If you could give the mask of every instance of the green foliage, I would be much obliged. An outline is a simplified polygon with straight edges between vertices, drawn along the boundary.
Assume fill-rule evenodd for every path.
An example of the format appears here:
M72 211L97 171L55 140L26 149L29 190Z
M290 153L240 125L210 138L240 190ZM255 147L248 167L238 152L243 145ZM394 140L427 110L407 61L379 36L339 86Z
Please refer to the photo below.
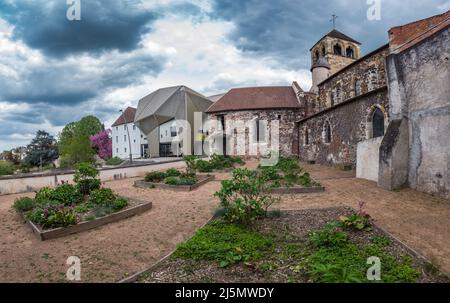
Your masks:
M340 217L340 222L343 228L351 229L361 231L366 230L370 230L371 226L371 223L370 216L355 213L349 216L344 216Z
M247 169L237 169L233 171L231 180L222 181L222 189L214 194L220 199L221 205L226 210L225 219L230 222L234 223L249 224L256 219L267 216L267 209L278 200L270 195L271 188L264 179L261 178L255 171L251 171Z
M90 208L89 204L84 203L84 204L79 205L74 208L74 211L78 214L83 214L89 212L91 210L91 206Z
M199 180L195 177L191 176L183 176L179 178L177 184L175 184L180 186L184 185L188 185L191 186L197 183L198 181Z
M284 173L287 174L301 171L301 169L298 163L298 161L294 159L280 158L278 162L275 166L276 169L279 170Z
M385 247L389 247L392 243L392 240L389 238L385 236L377 236L373 238L372 241L373 244L383 248Z
M124 208L128 206L128 201L126 199L122 198L117 198L113 201L112 206L112 208L116 211L122 210Z
M108 188L101 188L103 189L98 189L91 192L89 199L89 203L96 206L101 205L110 205L116 198L116 197L112 190Z
M178 180L180 180L176 177L168 177L164 179L164 183L168 185L178 185Z
M198 172L205 173L213 172L214 168L214 167L209 161L201 160L201 159L196 162L196 169Z
M106 161L106 165L111 166L117 166L123 163L124 161L118 157L114 157L112 158L111 158Z
M13 175L14 173L14 166L12 162L0 160L0 176L9 175Z
M215 261L222 267L224 267L241 262L257 261L266 253L270 251L273 246L273 242L272 238L250 230L238 225L228 224L222 221L218 221L210 224L198 231L191 240L184 244L179 245L175 253L176 257L188 258L198 261L202 260Z
M181 176L182 173L178 170L173 168L169 169L165 172L165 174L168 178L169 177L177 177Z
M336 225L331 224L326 226L321 230L314 232L310 234L310 241L312 245L318 248L327 247L341 247L348 243L348 238L346 234L342 232L338 231Z
M17 212L26 212L31 210L34 209L35 205L35 201L32 198L24 197L16 200L15 201L13 207Z
M74 208L70 207L66 207L62 205L48 205L50 206L36 208L28 213L27 214L27 218L34 223L40 225L45 228L50 228L67 227L71 225L75 225L77 223L77 219L76 214Z
M59 157L58 148L56 141L53 136L46 132L41 130L36 133L35 137L27 147L27 154L24 160L25 163L31 166L37 166L50 164Z
M148 182L153 182L157 183L161 182L166 178L166 174L164 172L160 172L154 171L156 172L150 172L145 175L145 181Z
M63 184L50 191L48 199L59 202L62 204L67 205L73 205L78 204L83 201L83 196L78 190L75 186L68 184Z
M37 203L42 204L43 202L51 200L52 195L54 190L48 187L43 187L45 188L42 188L38 191L37 192L35 196L35 199Z
M200 159L196 156L185 156L184 159L186 163L187 167L187 173L193 175L196 171L206 173L212 172L216 170L220 171L221 170L233 168L237 165L243 165L246 163L238 157L227 156L219 155L214 154L209 161L204 160Z
M198 157L194 155L187 155L189 156L184 156L183 159L185 161L186 165L187 166L186 171L188 175L195 175L196 171L196 162L198 159Z
M382 282L386 283L399 282L409 283L416 282L419 274L411 265L411 261L408 257L399 260L383 251L383 248L377 245L358 246L348 241L348 236L344 233L337 230L337 224L327 226L323 229L313 233L310 236L310 241L314 249L306 259L306 267L310 275L314 282L327 283L358 283L367 282L366 275L368 269L367 264L367 258L374 256L380 258L382 265Z
M62 157L61 166L69 168L74 166L79 163L86 162L94 163L95 150L92 147L89 137L99 133L105 129L99 120L99 119L93 116L88 116L83 118L79 121L70 123L65 126L60 135L60 139L58 144Z
M99 189L101 186L101 181L97 178L100 174L99 170L96 167L89 163L81 163L77 165L74 176L74 182L77 183L78 190L84 195L88 195L92 191Z

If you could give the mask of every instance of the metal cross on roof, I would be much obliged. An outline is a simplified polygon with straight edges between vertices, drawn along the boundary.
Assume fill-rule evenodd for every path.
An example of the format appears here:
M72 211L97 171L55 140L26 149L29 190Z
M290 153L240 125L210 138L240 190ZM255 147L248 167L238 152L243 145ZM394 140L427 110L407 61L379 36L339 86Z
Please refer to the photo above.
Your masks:
M330 19L330 22L333 22L333 29L336 29L336 20L337 20L339 16L338 16L334 14L332 15L332 19Z

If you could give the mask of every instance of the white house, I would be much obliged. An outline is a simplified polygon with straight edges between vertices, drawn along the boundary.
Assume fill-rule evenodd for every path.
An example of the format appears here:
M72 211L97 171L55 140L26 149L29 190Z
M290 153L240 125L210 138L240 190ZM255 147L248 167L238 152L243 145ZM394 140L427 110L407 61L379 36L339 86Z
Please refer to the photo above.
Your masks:
M120 116L112 126L112 135L113 157L118 157L122 159L130 159L130 152L132 155L133 159L149 158L149 147L146 135L140 131L140 129L134 124L134 120L136 112L136 108L128 107Z

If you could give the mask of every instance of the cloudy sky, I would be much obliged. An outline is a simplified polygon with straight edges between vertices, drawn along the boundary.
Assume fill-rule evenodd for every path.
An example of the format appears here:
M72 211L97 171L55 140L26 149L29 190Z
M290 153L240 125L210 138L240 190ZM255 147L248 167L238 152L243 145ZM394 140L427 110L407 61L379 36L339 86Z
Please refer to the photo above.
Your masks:
M139 99L161 87L184 84L206 95L221 93L233 87L264 85L288 85L295 79L306 89L310 88L309 48L332 28L330 17L333 13L338 15L337 29L362 42L364 54L387 42L387 30L391 27L450 10L450 0L382 0L381 21L371 21L367 19L368 0L113 0L81 0L81 21L68 21L66 17L68 6L65 0L0 0L0 150L26 145L38 129L44 129L56 136L65 124L89 114L97 115L108 126L117 118L118 110L127 106L136 106Z

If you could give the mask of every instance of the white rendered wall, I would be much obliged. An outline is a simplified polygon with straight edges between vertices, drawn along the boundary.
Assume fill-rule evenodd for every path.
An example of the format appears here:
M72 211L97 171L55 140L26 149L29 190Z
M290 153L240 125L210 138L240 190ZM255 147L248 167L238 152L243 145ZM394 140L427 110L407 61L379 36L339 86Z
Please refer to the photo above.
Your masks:
M132 123L128 124L120 125L112 128L112 137L113 153L113 157L118 157L122 159L128 159L130 154L130 144L129 140L131 139L131 151L134 159L141 158L141 144L147 144L147 137ZM128 133L126 127L128 127L130 138L128 137Z

